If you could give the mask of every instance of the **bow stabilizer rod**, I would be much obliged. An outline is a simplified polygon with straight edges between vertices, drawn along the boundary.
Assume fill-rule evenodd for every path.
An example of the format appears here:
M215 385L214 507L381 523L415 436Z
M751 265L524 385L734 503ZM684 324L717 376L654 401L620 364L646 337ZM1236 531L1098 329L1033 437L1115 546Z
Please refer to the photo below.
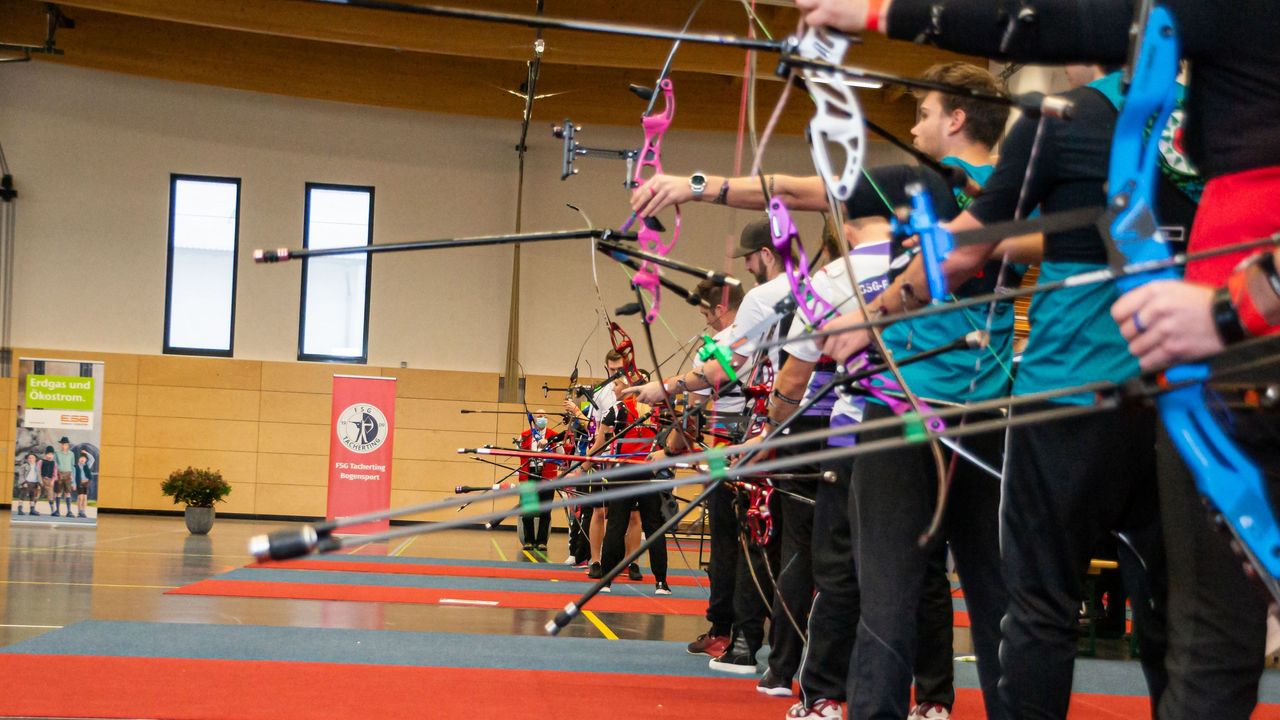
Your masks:
M636 234L603 228L593 228L584 230L569 230L468 237L350 247L316 249L302 248L292 249L284 248L255 250L253 256L255 263L277 263L297 259L341 255L368 254L422 250L431 250L512 244L530 242L588 239L613 241L638 239Z

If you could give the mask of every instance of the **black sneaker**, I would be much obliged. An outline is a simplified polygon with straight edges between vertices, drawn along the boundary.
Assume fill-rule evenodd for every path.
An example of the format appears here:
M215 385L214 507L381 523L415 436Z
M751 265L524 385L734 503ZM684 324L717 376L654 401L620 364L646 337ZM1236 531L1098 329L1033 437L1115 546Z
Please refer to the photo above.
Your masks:
M757 666L755 657L756 651L749 647L744 638L737 637L723 655L710 661L708 667L716 671L747 675L757 673Z
M598 579L602 577L603 573L601 564L597 562L594 562L590 564L587 574L587 577L591 579Z
M666 581L660 581L655 584L655 595L671 595L672 591L669 585Z
M611 593L611 585L604 585L600 590L599 592L604 593Z
M628 578L632 581L640 581L643 579L643 575L637 563L631 563L628 568Z
M784 680L775 675L771 669L766 669L766 671L759 681L756 688L758 692L771 696L778 697L788 697L792 696L792 682L789 680Z

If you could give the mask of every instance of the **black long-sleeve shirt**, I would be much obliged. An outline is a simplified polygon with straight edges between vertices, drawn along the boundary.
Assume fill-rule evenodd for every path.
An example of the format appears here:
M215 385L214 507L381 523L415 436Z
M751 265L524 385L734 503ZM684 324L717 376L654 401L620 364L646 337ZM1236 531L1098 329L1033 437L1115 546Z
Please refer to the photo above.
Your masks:
M1280 164L1280 42L1280 0L1162 0L1175 17L1184 56L1191 62L1185 133L1189 153L1205 178ZM1056 63L1074 62L1121 63L1127 59L1128 33L1134 10L1133 0L894 0L889 12L887 33L897 39L928 40L953 51L1021 61ZM1013 33L1004 52L1000 51L1012 16L1024 7L1034 12L1034 20Z

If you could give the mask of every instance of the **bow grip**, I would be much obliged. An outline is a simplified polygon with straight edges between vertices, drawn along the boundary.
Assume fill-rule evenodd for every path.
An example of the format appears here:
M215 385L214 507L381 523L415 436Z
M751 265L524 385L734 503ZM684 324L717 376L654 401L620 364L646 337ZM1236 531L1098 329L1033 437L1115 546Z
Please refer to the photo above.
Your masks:
M1208 499L1241 541L1242 546L1273 578L1280 577L1280 530L1273 515L1265 478L1248 457L1243 454L1206 409L1202 384L1191 384L1162 394L1157 402L1165 428L1191 472L1202 496ZM1190 364L1169 369L1164 375L1171 385L1202 382L1209 378L1209 367L1203 364Z
M935 302L941 302L950 292L946 275L943 269L943 264L954 248L954 240L951 233L939 225L931 196L927 189L921 183L912 183L906 188L911 200L911 206L908 231L918 236L931 298Z
M702 338L702 344L697 353L697 357L704 363L714 359L725 372L730 382L738 381L737 373L732 364L729 349L715 342L711 336L704 334Z

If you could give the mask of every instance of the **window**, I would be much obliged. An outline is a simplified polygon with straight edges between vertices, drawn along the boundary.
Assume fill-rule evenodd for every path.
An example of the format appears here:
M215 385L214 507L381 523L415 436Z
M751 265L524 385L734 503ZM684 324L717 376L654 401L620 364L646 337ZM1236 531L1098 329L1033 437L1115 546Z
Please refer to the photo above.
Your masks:
M365 362L367 358L368 290L371 274L370 258L366 253L304 258L302 276L302 297L298 356L300 360L345 361ZM308 183L306 187L306 204L304 230L304 247L311 250L366 246L372 244L373 188Z
M233 352L240 182L238 178L205 177L173 174L171 178L164 344L164 353L231 356Z

